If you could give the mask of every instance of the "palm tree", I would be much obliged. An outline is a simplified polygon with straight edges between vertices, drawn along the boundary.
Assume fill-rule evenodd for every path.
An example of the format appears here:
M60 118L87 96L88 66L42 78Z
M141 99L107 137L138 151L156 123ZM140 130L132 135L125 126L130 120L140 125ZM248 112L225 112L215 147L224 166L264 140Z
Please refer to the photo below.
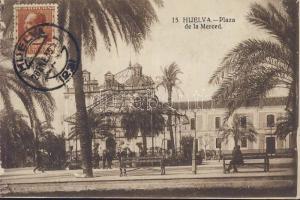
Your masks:
M245 125L241 125L241 119L239 115L238 114L234 114L232 118L232 122L231 125L228 125L228 122L223 125L219 130L222 135L222 139L227 143L228 143L230 137L233 137L235 147L243 140L241 139L246 139L250 141L251 142L255 142L258 134L255 130L253 124L247 120L246 124Z
M171 108L172 104L172 94L174 89L179 89L180 80L178 76L180 74L182 74L182 72L178 66L175 62L174 62L167 66L162 69L162 76L160 77L159 78L157 86L157 88L162 86L164 88L168 95L168 104ZM172 115L171 111L168 111L168 118L167 125L169 129L170 135L171 144L172 154L174 154L175 153L174 138L172 126Z
M124 129L125 133L125 137L130 140L131 139L136 138L138 137L138 133L140 132L142 137L142 154L146 156L147 150L147 137L153 137L159 135L164 130L165 126L165 120L161 113L157 110L149 111L144 110L140 111L134 111L126 113L122 116L121 121L121 127Z
M149 34L151 24L158 20L152 3L148 0L113 1L103 0L93 1L95 0L79 0L75 3L70 1L62 1L60 6L62 12L60 18L62 26L65 26L69 21L69 29L74 35L80 48L80 56L84 48L84 53L93 57L95 54L97 47L97 43L95 31L98 29L102 35L107 49L110 50L112 45L112 40L117 49L117 35L128 44L132 44L133 48L137 51L142 48L142 42ZM87 120L87 115L83 84L82 65L80 62L78 69L73 78L73 82L75 90L75 98L77 114L77 121L79 122L78 131L80 134L80 142L82 155L83 171L84 175L88 177L93 177L92 166L92 135ZM158 0L155 0L154 3L162 7L162 1ZM84 13L84 15L78 15L78 13ZM69 12L69 19L67 16Z
M213 99L218 102L225 105L228 109L227 119L232 115L237 108L247 105L249 102L258 101L265 97L273 88L285 88L289 90L288 99L286 106L286 110L289 114L280 124L277 128L277 133L285 136L290 133L296 136L298 121L298 102L299 96L298 92L299 88L299 65L298 61L299 53L298 45L299 45L298 37L299 33L298 10L298 1L294 0L283 0L282 5L284 12L279 10L270 3L266 8L257 4L253 4L247 18L249 22L268 32L276 41L272 41L255 39L249 39L240 43L225 56L220 66L214 73L209 82L219 85L219 89L213 94Z
M46 2L59 4L59 25L68 29L75 37L80 49L80 55L84 53L93 57L97 49L96 29L98 29L103 37L104 43L107 49L110 50L113 44L117 48L118 35L127 44L131 44L136 52L142 48L142 41L146 39L150 32L151 25L158 20L153 4L159 6L163 6L162 0L112 0L83 0L69 1L61 0L57 1L51 0L25 0L21 3L42 3ZM82 62L79 66L73 78L73 82L75 90L75 98L78 124L81 124L77 128L80 136L80 140L83 168L83 172L86 177L93 177L92 166L92 136L87 119L87 115L85 97L83 87ZM5 9L6 11L5 17L7 22L12 22L12 6L15 1L9 1L8 4L9 9ZM70 52L71 55L76 52ZM78 13L85 13L81 15Z
M6 110L2 110L0 113L0 139L1 143L0 143L2 163L3 163L3 167L7 168L12 167L24 167L27 158L32 157L33 159L34 151L34 136L32 130L24 118L25 117L29 117L24 115L19 110L15 110L11 113L6 112ZM11 124L11 116L13 116L14 124Z
M37 110L38 106L45 119L49 124L53 120L55 107L55 102L50 93L44 92L37 92L33 90L19 80L14 71L6 68L3 64L0 64L0 79L1 83L0 90L0 96L3 101L3 104L6 112L10 119L6 125L8 127L14 128L16 124L16 120L15 116L12 102L11 97L11 93L15 94L23 104L29 116L30 123L31 127L35 134L36 140L40 130L38 125L39 123L39 118ZM6 139L8 139L8 135L5 134L8 132L1 132L4 144ZM34 84L40 84L34 81L27 77L28 81ZM37 144L36 142L36 149L38 149Z
M114 125L109 122L110 118L96 113L92 110L91 109L88 113L88 121L91 131L93 134L93 138L96 139L97 137L100 138L104 138L113 137L111 131L114 127ZM68 136L68 139L74 139L75 137L76 141L79 135L79 132L77 132L76 127L76 126L80 126L79 125L77 121L73 122L70 121L69 124L74 126L71 127L71 131Z

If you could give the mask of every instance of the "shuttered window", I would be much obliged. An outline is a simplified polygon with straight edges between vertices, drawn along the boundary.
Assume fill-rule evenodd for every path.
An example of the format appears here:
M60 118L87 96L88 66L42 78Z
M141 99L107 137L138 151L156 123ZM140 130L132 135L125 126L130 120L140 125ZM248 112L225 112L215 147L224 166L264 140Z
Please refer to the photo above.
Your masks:
M221 125L221 118L220 117L216 117L215 120L215 129L219 129Z
M267 127L274 127L275 125L275 118L273 114L269 114L268 116L267 114Z
M195 124L196 126L195 122L195 118L191 118L191 130L195 130Z

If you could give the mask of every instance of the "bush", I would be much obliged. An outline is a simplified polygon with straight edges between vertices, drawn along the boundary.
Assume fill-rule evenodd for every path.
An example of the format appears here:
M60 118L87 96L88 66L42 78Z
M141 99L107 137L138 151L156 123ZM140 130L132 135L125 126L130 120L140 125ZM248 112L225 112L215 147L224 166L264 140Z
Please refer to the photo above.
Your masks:
M66 159L65 142L64 138L60 135L57 136L50 132L46 133L40 142L40 145L42 153L42 161L47 170L55 170L64 169L66 164Z
M192 165L192 155L188 157L185 156L184 153L182 153L180 154L174 155L166 159L166 165L173 166L188 166ZM198 165L202 164L203 157L200 155L202 154L196 153L196 157L197 165Z
M217 159L217 155L215 150L206 150L206 156L207 160Z
M182 147L184 157L188 160L191 160L192 159L193 143L194 138L191 136L183 136L180 142Z

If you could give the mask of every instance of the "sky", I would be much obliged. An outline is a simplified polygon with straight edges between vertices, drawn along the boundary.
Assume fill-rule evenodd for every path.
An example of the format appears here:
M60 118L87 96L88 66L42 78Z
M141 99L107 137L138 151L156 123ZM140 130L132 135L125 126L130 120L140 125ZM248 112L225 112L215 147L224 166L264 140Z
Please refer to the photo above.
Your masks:
M267 0L245 0L241 1L235 0L190 0L186 1L182 0L164 0L164 8L157 10L159 22L152 26L150 38L144 41L143 49L137 54L132 49L121 42L119 42L118 54L114 49L110 52L106 51L103 44L100 39L95 59L91 61L89 57L84 57L84 68L92 72L92 77L103 83L103 74L109 71L116 73L127 67L130 61L133 63L139 62L143 67L143 72L155 79L161 74L161 68L175 62L178 64L183 73L180 77L182 83L180 86L184 93L179 92L174 94L174 100L192 100L193 98L210 99L217 87L208 84L208 80L220 63L225 54L240 42L249 38L264 39L269 39L270 36L261 30L247 22L246 16L252 3L266 4ZM180 19L183 17L208 17L213 18L226 17L235 19L235 23L228 23L224 25L222 30L186 30L183 23L172 24L172 17L177 17ZM164 91L160 89L159 93L160 99L166 99L166 95ZM97 38L102 38L99 34Z
M157 76L161 75L161 68L175 62L177 63L183 73L180 77L181 82L180 87L183 92L175 92L173 97L174 101L199 100L208 100L216 90L217 86L209 85L208 82L210 77L219 65L223 57L234 47L241 41L251 38L273 40L266 32L250 24L246 19L246 15L249 13L250 5L256 2L263 5L267 4L268 0L165 0L163 8L157 9L157 14L160 21L152 26L150 37L145 40L143 44L143 48L139 53L135 53L133 49L119 40L118 45L118 53L114 48L109 53L105 48L101 36L97 31L98 47L94 60L88 56L82 55L83 63L83 68L91 72L91 78L98 80L101 85L104 79L104 74L108 71L116 73L128 67L130 61L133 64L137 62L143 66L143 73L150 76L155 80ZM199 30L195 29L187 30L184 23L172 23L172 17L178 17L180 21L185 17L209 17L213 19L218 19L220 17L235 18L235 23L224 23L221 30ZM62 131L61 121L62 117L63 103L58 103L64 101L63 96L64 89L62 88L52 93L57 102L57 109L55 116L54 126L58 132ZM166 92L160 88L157 94L162 101L166 100ZM282 92L275 92L274 95L282 95ZM272 3L279 3L273 0ZM72 85L72 81L67 85Z

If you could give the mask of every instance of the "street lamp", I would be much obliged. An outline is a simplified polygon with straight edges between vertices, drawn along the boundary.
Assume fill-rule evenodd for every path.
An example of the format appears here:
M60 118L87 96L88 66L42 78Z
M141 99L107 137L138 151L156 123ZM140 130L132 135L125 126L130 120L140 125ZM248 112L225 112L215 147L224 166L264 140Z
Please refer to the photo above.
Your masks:
M182 121L180 117L180 121L179 126L180 142L180 153L182 151L181 142L182 135L181 134L181 125L185 125L189 124L189 120L186 114L180 116L183 117Z
M197 169L196 158L196 130L197 132L196 127L196 111L192 111L194 112L194 131L195 129L194 134L193 146L192 161L192 171L195 175L197 173Z

